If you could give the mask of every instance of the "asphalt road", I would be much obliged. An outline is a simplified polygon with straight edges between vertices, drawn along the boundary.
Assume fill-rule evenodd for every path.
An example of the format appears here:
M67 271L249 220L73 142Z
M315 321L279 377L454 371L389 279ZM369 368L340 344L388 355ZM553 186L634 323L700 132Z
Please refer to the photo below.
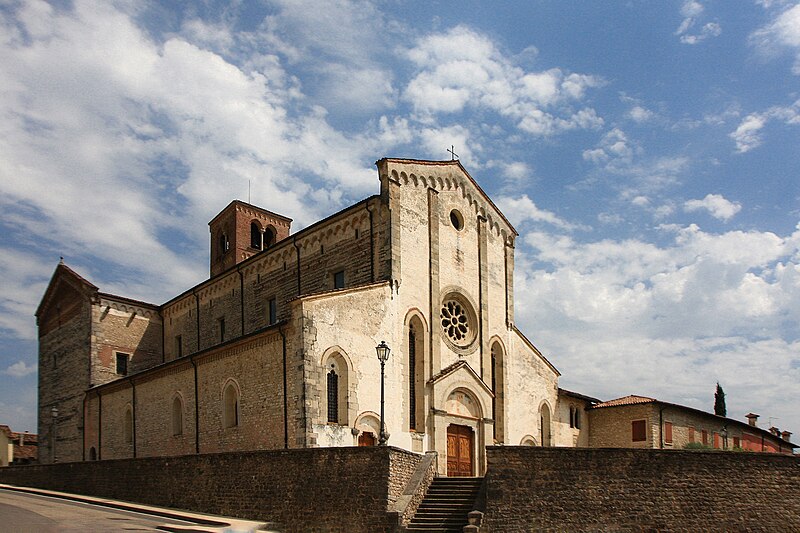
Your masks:
M96 532L155 531L157 526L167 524L188 526L193 523L134 512L120 510L45 496L23 493L0 489L0 531L11 533Z

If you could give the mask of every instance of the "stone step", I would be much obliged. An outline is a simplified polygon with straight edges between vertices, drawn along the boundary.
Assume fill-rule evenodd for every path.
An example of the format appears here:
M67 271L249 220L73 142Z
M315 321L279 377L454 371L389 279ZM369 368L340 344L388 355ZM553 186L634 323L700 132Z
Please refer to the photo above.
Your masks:
M423 525L437 525L445 527L455 527L467 525L468 521L466 518L462 519L453 518L443 519L417 519L416 518L410 523L414 526Z
M434 506L454 506L459 507L472 505L476 498L432 498L422 501L419 507L422 508L433 505Z
M455 478L439 477L434 479L406 530L411 531L461 532L463 528L468 522L468 513L473 510L474 503L478 496L483 478Z

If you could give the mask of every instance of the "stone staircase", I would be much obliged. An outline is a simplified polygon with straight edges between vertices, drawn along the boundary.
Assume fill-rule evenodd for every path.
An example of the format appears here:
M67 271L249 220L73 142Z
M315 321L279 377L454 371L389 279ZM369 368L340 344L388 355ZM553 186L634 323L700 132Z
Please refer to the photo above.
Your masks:
M432 532L462 532L464 526L468 525L468 513L473 510L483 479L482 477L436 477L428 489L414 516L406 527L406 531L411 532L423 531Z

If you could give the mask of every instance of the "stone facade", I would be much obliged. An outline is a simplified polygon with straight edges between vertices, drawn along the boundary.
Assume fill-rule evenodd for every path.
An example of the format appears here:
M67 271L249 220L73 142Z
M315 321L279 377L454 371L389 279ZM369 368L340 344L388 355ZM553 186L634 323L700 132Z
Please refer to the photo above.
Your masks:
M800 501L795 496L800 490L800 462L797 458L775 454L633 449L555 449L520 447L491 447L487 449L489 468L485 479L486 505L481 531L506 533L536 531L796 531L800 530Z
M390 444L416 452L437 451L439 474L448 472L448 429L456 425L469 439L468 468L460 474L479 475L485 470L485 446L497 443L518 444L531 439L546 445L573 445L573 436L558 430L558 372L514 325L513 271L515 230L458 161L440 162L386 159L377 162L380 193L291 235L290 219L239 201L232 202L209 224L211 279L158 306L105 294L64 265L58 267L37 314L40 329L40 432L48 443L48 425L57 429L57 453L62 460L107 459L245 450L370 444L380 436L380 367L374 347L383 340L393 349L385 368L386 427ZM47 412L56 405L61 413L54 424ZM121 355L128 355L125 376L118 366ZM47 366L54 354L61 354L58 368ZM53 459L50 447L42 457Z

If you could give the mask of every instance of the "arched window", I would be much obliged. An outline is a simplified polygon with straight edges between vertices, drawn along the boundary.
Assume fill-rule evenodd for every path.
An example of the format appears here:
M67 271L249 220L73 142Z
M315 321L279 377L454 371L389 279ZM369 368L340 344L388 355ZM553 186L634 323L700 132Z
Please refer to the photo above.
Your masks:
M551 440L551 419L549 406L545 403L543 403L540 409L540 441L542 446L548 447L552 445Z
M331 364L331 369L327 375L327 421L331 423L339 423L338 396L339 398L339 377L336 371L335 365Z
M268 248L275 244L276 238L276 231L273 227L269 226L265 229L264 236L264 249Z
M133 425L132 410L129 405L126 409L124 417L124 438L126 444L133 444Z
M172 403L172 436L183 435L183 403L180 396L176 394Z
M257 249L262 249L262 233L259 226L256 222L251 222L250 229L251 238L250 247Z
M494 421L493 432L495 441L501 443L505 441L504 429L505 417L505 404L504 400L505 396L503 371L504 363L504 351L502 345L498 342L493 342L491 349L491 385L494 396L492 400L492 408Z
M223 424L224 428L231 428L239 426L240 420L239 392L234 382L230 381L225 387L223 393Z
M324 405L320 405L322 420L327 423L348 425L355 420L355 410L351 414L348 402L348 395L350 379L348 364L343 354L337 351L333 351L328 355L324 356L322 360L324 375L324 389L322 398Z
M408 373L408 404L409 426L410 430L424 431L425 425L424 414L424 328L419 318L415 316L409 321L407 345L408 359L407 363Z
M90 461L96 461L97 459L97 454L96 449L95 447L91 447L89 453L89 457Z

